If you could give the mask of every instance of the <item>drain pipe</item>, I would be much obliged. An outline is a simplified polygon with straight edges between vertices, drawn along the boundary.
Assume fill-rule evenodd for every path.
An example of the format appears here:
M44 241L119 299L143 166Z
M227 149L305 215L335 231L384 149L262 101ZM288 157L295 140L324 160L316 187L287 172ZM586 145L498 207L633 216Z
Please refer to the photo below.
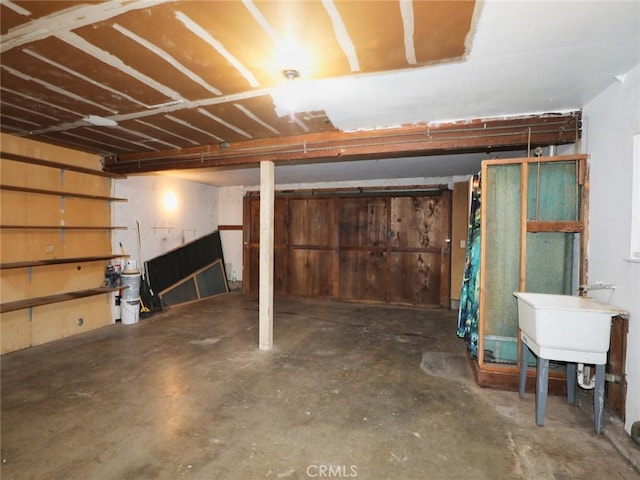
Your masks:
M582 363L578 363L577 368L577 381L580 387L587 390L592 390L595 386L595 374L591 377L591 367L587 366Z

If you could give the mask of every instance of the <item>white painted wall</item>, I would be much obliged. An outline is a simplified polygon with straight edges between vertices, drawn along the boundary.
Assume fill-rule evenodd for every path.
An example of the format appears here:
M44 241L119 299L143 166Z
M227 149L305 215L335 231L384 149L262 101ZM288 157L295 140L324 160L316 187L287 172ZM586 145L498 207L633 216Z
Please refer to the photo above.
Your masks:
M590 296L624 309L630 312L626 367L628 386L626 404L626 429L629 433L632 422L640 420L640 259L631 258L632 246L632 215L639 207L632 202L639 197L632 189L639 188L640 182L636 177L640 174L640 159L635 159L636 164L634 169L634 136L640 134L640 63L625 74L622 82L613 80L611 85L598 96L585 105L583 110L584 122L583 151L590 154L590 225L588 253L589 257L589 284L599 282L616 285L615 290L594 290L589 292Z
M241 281L243 277L243 234L242 230L220 230L221 240L225 261L228 280L234 280ZM219 225L234 226L243 225L243 199L245 192L244 186L219 187Z
M128 202L115 202L113 208L113 226L126 226L128 230L115 230L113 236L113 252L120 252L120 242L129 256L137 261L139 267L143 262L212 232L218 228L218 187L164 176L144 175L146 176L132 176L124 180L114 180L114 197L127 198ZM174 211L167 209L163 203L166 194L173 194L176 202ZM141 259L138 251L137 229L136 221L139 221L142 252Z

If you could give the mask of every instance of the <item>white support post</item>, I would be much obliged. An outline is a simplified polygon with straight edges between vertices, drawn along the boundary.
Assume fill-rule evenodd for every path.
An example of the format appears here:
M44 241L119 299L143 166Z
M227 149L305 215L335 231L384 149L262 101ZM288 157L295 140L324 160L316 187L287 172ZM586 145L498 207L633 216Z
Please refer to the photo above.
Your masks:
M271 350L273 346L273 285L274 263L274 215L275 193L275 170L274 163L270 161L261 161L260 166L260 223L259 280L259 350Z

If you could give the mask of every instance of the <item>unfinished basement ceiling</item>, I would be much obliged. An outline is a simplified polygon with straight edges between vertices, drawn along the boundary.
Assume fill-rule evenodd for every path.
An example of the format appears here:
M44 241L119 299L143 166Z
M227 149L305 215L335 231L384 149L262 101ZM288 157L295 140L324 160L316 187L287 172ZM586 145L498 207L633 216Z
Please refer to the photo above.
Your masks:
M54 2L1 0L1 64L0 119L3 132L97 153L115 159L181 151L205 146L236 145L355 131L384 131L401 126L433 126L445 122L576 111L640 61L640 3L633 1L458 1L307 1L301 2L227 1ZM487 152L480 150L458 162L442 156L442 162L409 157L381 167L388 160L373 160L321 163L299 168L279 166L277 170L295 184L297 169L302 178L327 179L339 173L343 180L382 178L415 176L416 168L425 176L474 173ZM229 166L224 174L203 168L181 172L199 181L217 184L229 181ZM256 170L236 163L234 181L251 184ZM288 82L282 74L286 68L299 69L300 77Z

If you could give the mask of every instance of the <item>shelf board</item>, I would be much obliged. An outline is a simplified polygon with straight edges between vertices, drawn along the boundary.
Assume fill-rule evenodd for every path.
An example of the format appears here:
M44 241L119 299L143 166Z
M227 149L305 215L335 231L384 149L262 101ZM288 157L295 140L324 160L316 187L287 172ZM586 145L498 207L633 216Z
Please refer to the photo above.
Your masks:
M4 152L0 152L0 158L24 163L71 171L110 178L119 179L127 179L126 175L119 174L100 170L95 170L87 168L60 163L46 160L36 159L31 157Z
M126 202L128 199L103 196L99 196L87 194L66 192L60 191L27 187L8 185L0 185L0 190L20 192L27 193L49 195L73 198L81 198L95 200L118 201Z
M14 229L37 230L126 230L128 227L120 226L70 226L40 225L0 225L0 229Z
M88 257L66 258L62 258L42 260L25 261L4 263L0 264L0 270L40 266L64 264L89 262L105 260L109 260L117 258L125 258L129 255L110 255L106 256L94 256Z
M127 286L123 287L101 287L51 295L32 298L0 304L0 313L5 313L44 305L56 303L108 293L120 290L129 287Z

